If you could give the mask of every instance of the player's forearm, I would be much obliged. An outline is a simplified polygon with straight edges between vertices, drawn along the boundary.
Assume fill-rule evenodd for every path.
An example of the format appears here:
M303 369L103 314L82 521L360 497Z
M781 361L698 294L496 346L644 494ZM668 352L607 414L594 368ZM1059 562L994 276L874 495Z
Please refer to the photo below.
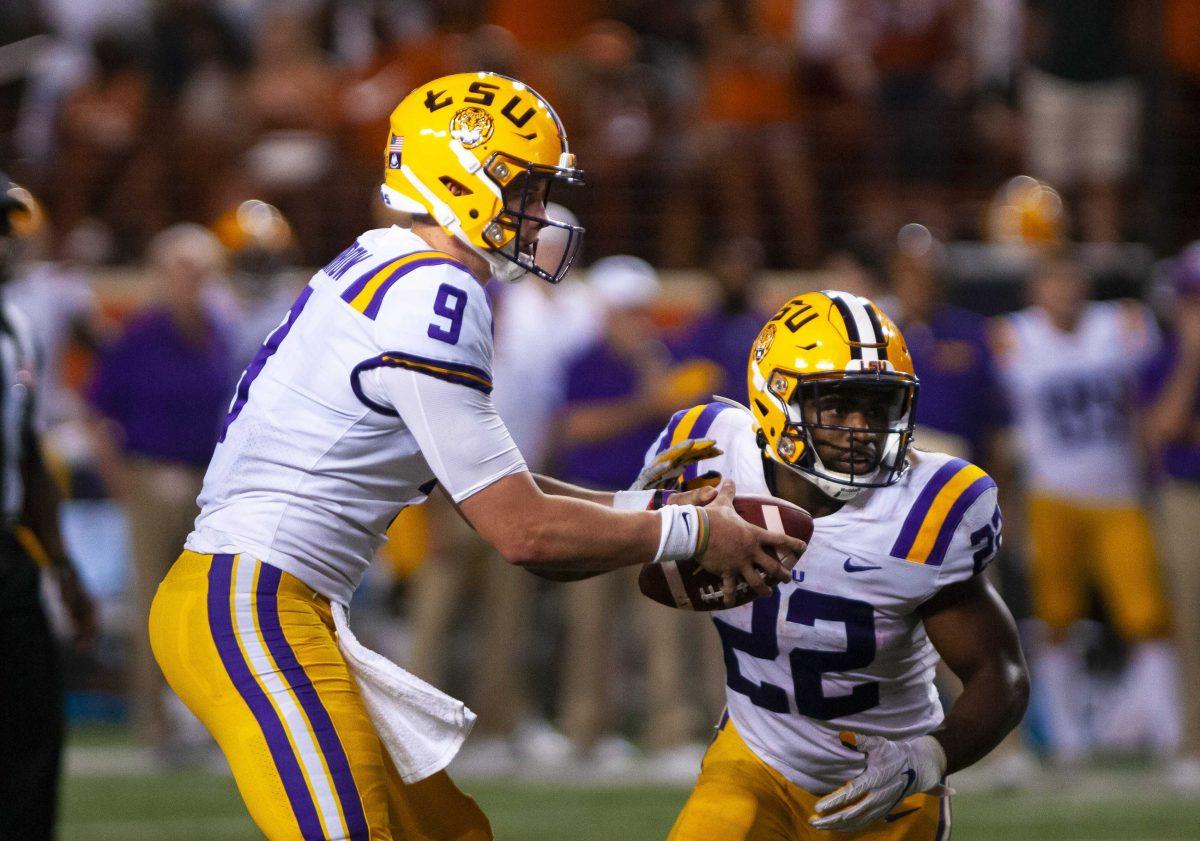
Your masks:
M547 495L539 512L528 518L527 525L506 555L510 562L528 568L544 567L567 573L603 572L630 565L653 561L660 543L662 519L656 513L615 511L609 505L563 495Z
M1028 675L1022 662L998 661L980 669L964 680L964 689L940 726L930 734L941 743L947 758L947 773L952 773L974 764L999 744L1020 721L1028 704L1029 688Z
M611 492L596 491L572 484L540 474L533 474L534 480L540 490L545 494L585 500L606 506L612 507L613 496Z

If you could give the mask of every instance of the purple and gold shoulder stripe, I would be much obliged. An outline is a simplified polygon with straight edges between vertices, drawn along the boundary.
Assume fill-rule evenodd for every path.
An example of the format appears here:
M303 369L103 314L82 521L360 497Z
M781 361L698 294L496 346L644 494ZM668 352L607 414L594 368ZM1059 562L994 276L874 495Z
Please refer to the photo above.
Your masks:
M660 453L688 439L705 438L718 414L729 408L728 404L717 402L711 402L680 411L675 414L658 442L656 452ZM700 462L696 461L687 465L681 478L681 484L685 485L689 482L698 478Z
M419 268L435 265L451 265L469 273L467 267L449 255L439 251L419 251L395 259L364 274L349 284L340 297L354 309L372 320L376 318L383 300L388 290L402 277Z
M942 564L951 541L967 509L985 492L996 487L995 482L980 468L962 459L951 459L936 472L922 490L910 511L890 552L891 556L936 567Z

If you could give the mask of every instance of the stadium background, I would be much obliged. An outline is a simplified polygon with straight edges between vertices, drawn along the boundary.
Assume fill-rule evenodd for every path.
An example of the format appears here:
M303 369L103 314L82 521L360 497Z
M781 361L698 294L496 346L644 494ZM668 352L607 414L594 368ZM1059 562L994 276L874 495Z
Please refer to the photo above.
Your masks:
M443 73L486 67L526 80L558 107L591 186L569 205L589 230L582 268L615 253L638 255L662 271L652 316L669 341L719 298L712 265L725 242L759 242L764 266L751 297L765 311L794 292L836 285L887 298L899 257L925 260L941 275L950 300L988 316L1021 307L1027 270L1046 244L1073 243L1102 297L1133 296L1153 305L1168 301L1172 258L1200 233L1200 4L1190 0L761 0L757 2L466 0L256 2L12 0L0 8L0 166L38 198L46 212L48 258L94 290L109 337L161 293L146 253L156 234L179 222L198 222L224 238L230 272L210 301L227 306L239 244L220 227L245 200L269 201L291 225L283 260L298 267L320 266L381 217L377 196L387 113L412 86ZM172 763L131 736L128 692L132 636L145 626L131 605L128 539L120 505L89 442L87 395L97 358L90 342L68 341L62 352L67 396L50 440L71 496L65 522L76 559L101 602L104 632L97 648L67 662L72 730L63 803L63 838L255 838L228 778L208 764ZM1200 800L1157 785L1151 758L1103 752L1076 774L1041 768L1025 779L965 783L957 800L958 838L1200 838ZM495 821L499 838L654 838L663 836L686 790L658 778L634 758L619 775L549 780L530 767L466 780ZM1076 176L1033 142L1048 130L1029 98L1030 78L1049 73L1086 85L1128 81L1134 108L1124 161L1103 182ZM357 611L370 638L404 652L411 615L405 575L421 562L426 524L413 521L370 580ZM556 588L538 588L537 635L526 652L538 713L553 722L561 713L559 665L566 618ZM645 748L644 651L625 640L629 687L613 730ZM462 621L448 640L447 689L469 685L474 627ZM1000 565L1006 598L1023 617L1022 545L1012 540ZM1121 650L1098 616L1092 664L1100 675L1120 668ZM1034 753L1045 746L1034 714L1022 737ZM627 604L611 616L617 626L629 625ZM713 640L694 656L716 658Z

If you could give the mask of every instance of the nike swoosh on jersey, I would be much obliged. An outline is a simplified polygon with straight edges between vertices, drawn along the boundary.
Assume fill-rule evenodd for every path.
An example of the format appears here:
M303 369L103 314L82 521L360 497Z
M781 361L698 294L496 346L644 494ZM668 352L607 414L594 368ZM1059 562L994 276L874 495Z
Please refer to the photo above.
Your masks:
M690 513L688 512L682 512L681 516L684 524L684 525L690 535L691 528L690 519L689 521Z
M852 573L882 569L881 566L865 564L863 565L854 564L849 556L847 557L843 565L844 572Z

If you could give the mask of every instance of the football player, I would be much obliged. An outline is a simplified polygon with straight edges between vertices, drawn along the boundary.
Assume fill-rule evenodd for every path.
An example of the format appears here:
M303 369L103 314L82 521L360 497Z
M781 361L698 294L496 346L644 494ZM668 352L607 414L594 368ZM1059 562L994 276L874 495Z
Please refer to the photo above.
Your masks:
M1169 605L1165 595L1150 518L1142 502L1146 490L1136 394L1139 377L1160 346L1162 338L1149 310L1137 301L1089 301L1090 284L1082 265L1067 252L1044 256L1033 268L1028 285L1031 306L996 321L994 335L1000 377L1010 403L1025 475L1031 597L1035 616L1046 625L1046 638L1032 656L1039 696L1045 703L1052 756L1060 764L1078 763L1092 746L1092 737L1116 747L1148 747L1168 762L1180 744L1180 692ZM1093 586L1101 598L1115 631L1129 647L1128 665L1119 694L1089 729L1080 683L1084 675L1082 651L1072 625L1088 616Z
M732 478L742 493L770 494L794 502L814 514L816 527L808 549L787 583L745 605L714 614L727 670L727 707L694 789L669 837L674 841L844 838L938 840L949 837L950 816L945 777L987 754L1021 718L1028 695L1026 669L1011 616L982 573L999 547L1001 520L994 481L968 461L911 448L918 383L904 339L886 315L865 298L831 290L794 297L765 324L753 347L748 368L749 410L725 400L678 412L650 451L651 457L695 438L713 442L721 454L689 464L678 483ZM932 680L939 655L963 682L964 690L945 718Z
M582 229L547 219L544 208L550 186L581 180L561 124L548 102L519 81L486 72L438 78L408 94L392 114L385 159L384 201L413 217L412 227L368 231L315 275L252 360L237 387L199 498L201 511L186 546L158 591L149 620L155 655L171 686L217 738L255 823L271 839L489 838L488 820L442 771L404 786L374 727L335 639L330 602L346 605L397 512L424 500L439 483L472 526L510 561L549 576L572 578L660 558L698 557L732 589L737 575L763 593L790 573L766 549L781 545L802 552L804 543L750 527L735 515L728 490L708 506L667 506L658 511L613 510L614 503L645 509L650 494L597 494L531 475L491 401L491 317L483 286L493 276L512 282L528 273L557 283L577 250ZM534 261L538 231L548 225L565 229L573 244L554 267L544 268Z

